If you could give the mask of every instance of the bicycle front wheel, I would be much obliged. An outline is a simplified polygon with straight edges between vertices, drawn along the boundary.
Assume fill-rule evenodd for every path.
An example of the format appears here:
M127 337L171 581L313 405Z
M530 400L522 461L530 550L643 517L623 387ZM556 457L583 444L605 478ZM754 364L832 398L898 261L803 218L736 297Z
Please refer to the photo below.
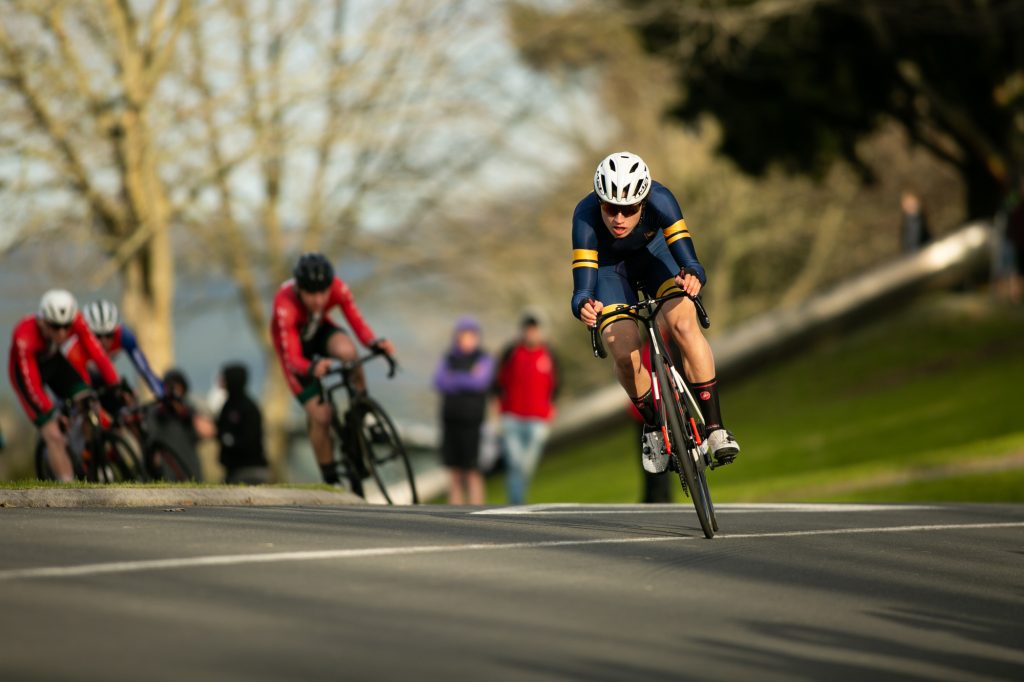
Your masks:
M709 492L703 470L698 471L691 452L697 447L693 438L685 429L689 428L688 419L685 423L683 419L684 412L680 404L678 396L671 383L663 361L659 359L656 363L656 374L665 410L670 455L674 458L681 482L688 493L695 508L701 527L706 538L713 538L717 525L713 519Z
M365 397L357 407L356 428L361 447L365 450L367 467L387 504L405 503L418 504L419 500L413 470L405 448L391 419L379 404L371 398Z

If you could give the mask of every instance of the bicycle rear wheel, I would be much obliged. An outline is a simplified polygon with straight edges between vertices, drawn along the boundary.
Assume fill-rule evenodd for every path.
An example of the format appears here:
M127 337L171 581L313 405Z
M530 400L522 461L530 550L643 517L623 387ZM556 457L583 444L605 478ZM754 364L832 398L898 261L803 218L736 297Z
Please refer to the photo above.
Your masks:
M674 458L681 482L690 497L695 509L702 529L706 538L713 538L717 525L712 518L712 510L708 488L702 470L698 470L691 453L697 446L693 438L688 432L689 424L683 420L684 413L677 394L669 379L664 362L660 357L654 361L665 414L670 455Z
M360 444L367 456L366 460L371 474L388 504L405 503L418 504L419 500L413 470L405 448L391 419L379 404L371 398L365 397L356 408L356 427Z
M347 415L344 427L335 413L332 419L332 426L335 437L335 445L340 456L335 462L340 479L348 481L348 490L357 496L365 498L363 479L369 475L362 463L363 458L361 444L352 442L350 424L349 420L351 416Z
M99 452L93 454L90 470L90 479L99 482L115 482L144 481L148 480L142 461L135 446L126 439L116 433L104 432L99 439Z
M156 441L148 448L147 459L149 466L149 473L152 478L160 480L179 482L198 480L192 469L174 449L162 442Z

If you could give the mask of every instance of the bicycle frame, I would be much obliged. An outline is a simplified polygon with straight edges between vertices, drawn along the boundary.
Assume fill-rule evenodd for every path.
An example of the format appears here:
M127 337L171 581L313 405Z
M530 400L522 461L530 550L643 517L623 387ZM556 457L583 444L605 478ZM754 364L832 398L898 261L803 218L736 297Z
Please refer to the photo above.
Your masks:
M677 395L685 400L690 423L688 424L699 452L692 455L695 465L701 470L707 468L714 469L718 464L710 459L697 424L704 424L704 419L693 393L669 356L657 323L657 318L663 306L669 301L681 298L688 298L694 303L698 320L703 328L710 328L710 320L700 298L678 291L656 298L645 298L637 303L623 308L617 308L607 315L626 316L643 325L651 344L652 362L652 384L656 401L663 413L665 409L661 394L662 388L657 380L656 364L661 364L665 367L668 378L673 382ZM599 328L601 319L599 315L598 324L590 328L592 345L595 357L606 358L607 353L601 340ZM666 414L661 414L664 426Z
M399 490L408 490L412 504L418 503L414 473L396 428L382 406L364 392L357 393L352 384L353 373L363 364L373 358L383 356L389 363L389 378L395 374L397 365L391 356L381 352L375 352L348 362L332 360L330 369L320 378L321 395L331 408L332 426L339 440L342 462L353 493L364 497L363 480L372 476L385 502L393 505L395 490L389 490L390 486L397 483L408 486ZM344 413L340 415L332 394L343 386L349 394L349 404ZM401 473L397 480L387 475L396 471L392 466L396 466Z
M702 436L697 420L703 425L703 419L692 393L667 354L663 338L658 327L657 319L662 307L670 300L687 296L693 300L701 325L706 328L711 324L700 300L681 291L676 291L665 296L651 299L646 297L638 303L611 311L598 317L598 322L613 316L625 316L643 324L651 343L652 383L656 405L658 406L664 444L678 474L685 493L691 498L705 537L712 538L718 527L704 471L715 467ZM592 345L596 357L607 357L600 337L599 328L596 324L591 330Z

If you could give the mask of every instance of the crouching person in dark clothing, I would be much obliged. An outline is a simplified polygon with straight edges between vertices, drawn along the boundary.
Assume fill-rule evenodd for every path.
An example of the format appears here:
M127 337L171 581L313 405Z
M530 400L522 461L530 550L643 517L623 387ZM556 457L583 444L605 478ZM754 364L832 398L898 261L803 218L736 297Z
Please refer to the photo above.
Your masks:
M442 459L449 472L449 504L483 504L485 499L483 477L479 467L479 456L482 425L485 417L488 390L491 383L494 366L493 358L480 348L481 335L479 325L471 318L466 317L459 320L455 329L452 347L443 357L434 377L435 388L442 394Z
M246 392L248 373L246 367L240 364L230 364L224 366L221 372L221 381L227 393L227 398L217 419L217 431L220 448L219 461L226 471L226 483L260 484L269 482L269 472L264 451L262 417L259 407Z

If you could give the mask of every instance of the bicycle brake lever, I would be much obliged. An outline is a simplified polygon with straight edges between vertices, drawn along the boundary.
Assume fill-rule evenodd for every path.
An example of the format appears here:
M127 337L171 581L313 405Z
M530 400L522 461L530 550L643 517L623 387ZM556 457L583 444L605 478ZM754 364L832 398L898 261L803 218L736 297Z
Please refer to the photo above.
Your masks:
M595 358L603 359L607 357L607 353L600 338L597 326L595 325L594 327L590 327L591 338L593 351Z
M710 326L710 320L706 310L699 296L692 296L691 299L694 303L696 309L699 322L704 329L708 329Z

